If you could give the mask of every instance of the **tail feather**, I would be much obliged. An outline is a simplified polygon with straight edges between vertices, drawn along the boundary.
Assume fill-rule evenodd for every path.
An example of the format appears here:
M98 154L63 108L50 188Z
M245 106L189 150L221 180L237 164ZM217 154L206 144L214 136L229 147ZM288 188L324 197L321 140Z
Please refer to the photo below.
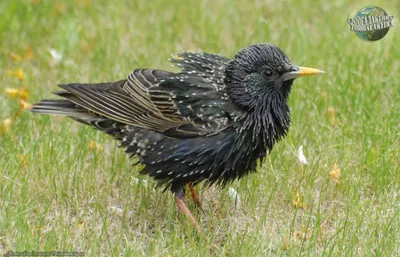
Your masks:
M60 99L45 99L33 105L31 112L40 113L51 114L55 114L68 116L75 117L87 114L87 111L81 107L75 104L68 100Z
M70 117L77 121L82 123L93 127L117 138L121 137L120 136L121 128L124 124L101 116L93 113L86 109L66 99L45 99L33 105L33 107L30 111L34 113L56 115L61 115ZM65 92L56 92L57 95L69 94L71 93Z
M81 119L89 118L91 115L83 108L75 104L68 100L60 99L45 99L33 105L31 112L35 113L48 114L62 115L77 118L83 118Z

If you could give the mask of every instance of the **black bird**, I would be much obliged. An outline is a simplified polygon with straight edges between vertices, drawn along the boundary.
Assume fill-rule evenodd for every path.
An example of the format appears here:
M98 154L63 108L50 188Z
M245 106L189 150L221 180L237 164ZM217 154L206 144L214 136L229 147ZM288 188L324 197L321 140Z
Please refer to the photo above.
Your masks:
M84 84L76 83L59 85L64 91L54 92L63 99L51 100L43 100L33 106L31 112L64 115L108 134L120 141L128 154L138 157L138 162L145 165L141 173L150 175L160 184L171 190L180 209L188 216L199 233L200 227L184 202L185 188L188 184L194 199L199 205L198 195L194 189L195 185L202 181L208 184L225 184L256 170L258 159L262 160L272 149L274 144L287 134L291 121L290 112L287 102L294 78L324 73L316 69L295 66L278 46L266 44L254 44L242 49L230 60L222 56L203 52L199 53L181 52L170 61L182 70L176 73L162 70L150 69L137 69L131 72L127 78L119 81L94 84Z

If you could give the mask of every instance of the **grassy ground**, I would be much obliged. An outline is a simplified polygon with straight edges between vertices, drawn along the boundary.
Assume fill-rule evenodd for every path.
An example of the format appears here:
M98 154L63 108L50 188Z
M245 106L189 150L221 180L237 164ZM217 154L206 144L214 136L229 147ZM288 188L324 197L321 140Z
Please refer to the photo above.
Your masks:
M394 256L400 256L400 88L400 73L399 28L395 25L384 39L373 43L364 42L350 31L346 20L348 13L372 3L343 0L322 4L300 0L286 3L270 0L242 1L215 0L185 1L93 1L87 0L45 1L36 0L16 1L6 0L0 2L0 225L0 254L9 251L84 251L87 256ZM205 211L204 215L191 206L205 234L199 242L185 217L177 211L170 194L154 190L154 181L138 175L138 170L110 138L82 125L60 117L35 116L27 112L20 112L19 97L31 103L51 95L57 83L110 81L124 78L133 68L148 67L171 69L167 61L171 54L185 49L210 51L231 57L240 47L257 42L277 43L289 56L294 64L324 69L326 75L297 80L290 98L293 120L291 131L285 140L279 143L260 168L258 173L230 185L240 196L240 206L232 198L228 188L200 189ZM398 19L400 6L394 1L373 1ZM27 93L14 99L5 92L5 88L25 88ZM302 144L309 164L303 165L298 161L297 150ZM53 48L63 56L58 61L48 52ZM209 237L217 247L211 251Z

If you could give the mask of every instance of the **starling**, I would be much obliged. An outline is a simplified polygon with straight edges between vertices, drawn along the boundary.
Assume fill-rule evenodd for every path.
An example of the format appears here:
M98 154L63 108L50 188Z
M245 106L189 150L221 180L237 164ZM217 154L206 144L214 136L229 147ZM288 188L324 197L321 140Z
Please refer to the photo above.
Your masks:
M153 177L156 181L174 194L175 200L182 212L188 216L193 226L200 232L200 228L184 201L185 190L188 186L196 203L200 205L199 198L193 186L203 181L208 185L215 184L224 185L251 172L256 172L257 160L263 160L267 153L271 151L274 144L286 135L290 126L291 118L287 100L295 78L323 73L316 69L295 66L278 46L267 44L254 44L241 49L231 60L219 55L206 53L181 52L170 61L181 70L178 73L154 69L137 69L131 72L127 78L119 81L94 84L71 83L58 85L64 90L55 92L61 99L43 100L33 106L31 112L64 115L108 134L120 141L120 145L125 148L127 153L138 158L138 163L145 165L141 173Z

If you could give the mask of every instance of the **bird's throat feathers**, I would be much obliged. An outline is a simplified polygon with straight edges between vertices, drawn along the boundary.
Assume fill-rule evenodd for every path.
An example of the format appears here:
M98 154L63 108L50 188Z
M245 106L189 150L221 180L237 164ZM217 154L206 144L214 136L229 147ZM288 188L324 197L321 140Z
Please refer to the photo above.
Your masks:
M260 148L264 147L266 152L272 150L274 144L285 136L289 129L291 122L291 114L286 99L280 99L285 96L278 96L280 97L261 98L259 99L260 103L256 104L253 108L244 112L240 119L239 125L236 130L241 136L246 138L251 141L255 148Z

